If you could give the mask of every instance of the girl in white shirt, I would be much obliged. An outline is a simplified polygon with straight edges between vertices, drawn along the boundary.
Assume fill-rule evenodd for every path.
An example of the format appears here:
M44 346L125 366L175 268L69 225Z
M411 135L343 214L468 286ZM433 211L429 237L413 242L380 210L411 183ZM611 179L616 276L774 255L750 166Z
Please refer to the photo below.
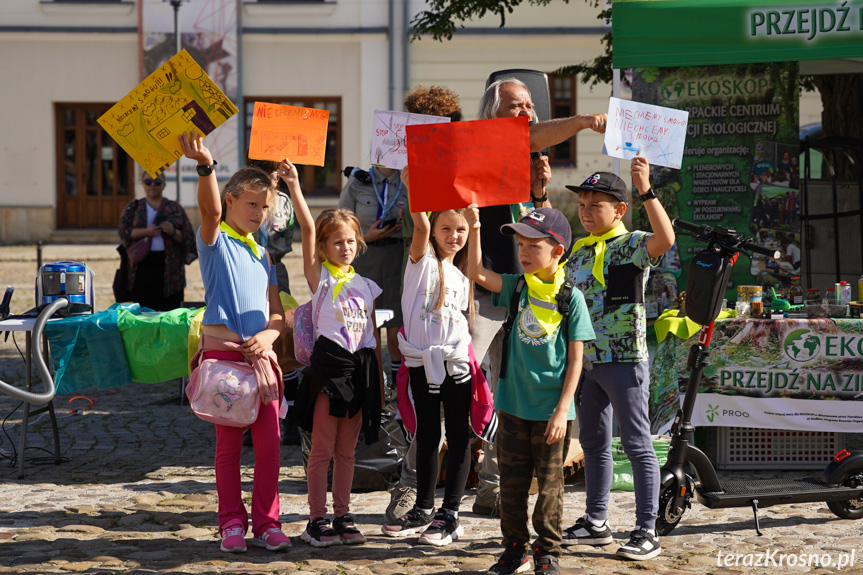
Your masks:
M463 273L466 265L466 245L469 229L461 210L432 212L430 218L423 212L411 214L415 226L404 278L402 302L404 333L398 337L404 363L409 369L410 388L416 413L417 469L417 499L414 508L396 521L383 526L382 533L392 537L405 537L424 529L418 542L444 546L463 535L463 528L459 525L458 510L470 468L470 440L471 372L468 364L470 343L469 322L465 314L472 300L470 283ZM444 409L448 461L443 502L436 514L434 507L435 479L438 473L437 452L441 435L440 414L441 403Z
M374 323L374 299L382 292L377 284L356 274L350 264L365 247L359 223L353 212L343 209L326 209L314 222L301 190L296 186L291 189L297 219L302 231L304 273L312 294L312 310L316 337L309 367L299 387L295 402L300 426L312 432L312 442L307 469L309 521L300 538L316 547L363 543L365 538L355 525L349 508L356 446L361 428L367 444L377 442L383 394L379 335ZM333 463L332 487L334 519L332 526L327 516L327 475L331 459ZM296 168L286 159L279 169L279 176L289 184L298 179Z

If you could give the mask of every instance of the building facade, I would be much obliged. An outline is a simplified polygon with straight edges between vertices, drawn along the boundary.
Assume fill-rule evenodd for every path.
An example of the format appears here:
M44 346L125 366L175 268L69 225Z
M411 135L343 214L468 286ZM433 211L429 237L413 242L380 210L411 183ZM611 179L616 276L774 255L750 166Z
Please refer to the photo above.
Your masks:
M495 16L467 22L450 41L439 42L427 37L411 42L411 21L425 6L424 0L182 0L177 13L184 47L194 45L208 34L226 34L201 49L205 59L228 58L231 63L221 67L235 73L236 122L218 128L236 134L226 165L240 166L244 160L252 106L256 100L330 109L326 166L302 168L304 190L317 202L332 201L342 186L344 166L368 167L373 109L401 110L404 93L418 85L445 85L460 94L465 120L473 119L488 76L497 70L521 68L551 72L565 65L589 60L601 53L600 39L607 29L588 2L556 0L546 7L523 5L507 16L505 29ZM144 53L161 39L166 46L172 43L174 6L167 0L4 0L0 5L0 63L3 129L0 134L0 244L37 241L89 241L100 236L97 230L115 230L120 211L132 197L141 196L140 170L97 124L96 119L146 77ZM550 190L581 181L592 171L611 168L611 160L601 154L602 140L598 134L584 133L553 150L554 175ZM551 78L552 116L605 112L612 87L605 85L590 88L569 77ZM169 182L164 194L194 207L195 169L187 160L178 187L173 169L166 173Z

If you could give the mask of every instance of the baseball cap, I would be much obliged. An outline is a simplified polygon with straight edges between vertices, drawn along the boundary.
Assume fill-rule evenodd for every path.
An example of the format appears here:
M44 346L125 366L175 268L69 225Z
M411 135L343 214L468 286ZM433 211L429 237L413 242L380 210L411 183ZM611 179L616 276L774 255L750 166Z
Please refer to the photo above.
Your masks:
M619 201L629 204L629 192L627 186L623 180L612 172L596 172L585 180L580 186L564 186L568 189L575 192L586 191L593 191L605 193L612 196Z
M504 224L500 229L501 233L508 235L513 235L517 233L527 238L541 238L548 237L561 244L567 249L571 242L571 226L566 218L558 209L542 207L535 210L522 217L517 223Z

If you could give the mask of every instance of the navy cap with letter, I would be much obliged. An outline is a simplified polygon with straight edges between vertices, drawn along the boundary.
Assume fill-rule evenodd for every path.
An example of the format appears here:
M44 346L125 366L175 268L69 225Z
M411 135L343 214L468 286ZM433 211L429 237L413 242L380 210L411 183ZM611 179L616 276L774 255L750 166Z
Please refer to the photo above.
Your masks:
M613 173L609 172L596 172L585 180L580 186L575 186L567 185L566 188L574 192L587 191L601 192L610 195L621 202L629 204L629 193L626 184L620 177Z

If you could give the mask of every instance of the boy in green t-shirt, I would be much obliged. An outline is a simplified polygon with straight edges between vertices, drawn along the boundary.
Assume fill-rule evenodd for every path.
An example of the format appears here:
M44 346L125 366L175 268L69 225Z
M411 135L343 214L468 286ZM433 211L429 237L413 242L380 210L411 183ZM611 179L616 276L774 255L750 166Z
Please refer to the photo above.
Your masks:
M506 345L507 369L499 375L494 405L500 419L496 443L500 469L501 527L505 551L488 573L503 575L521 572L528 568L527 546L530 538L528 523L528 497L533 475L537 477L540 492L531 518L537 537L532 546L535 572L551 575L559 573L558 560L562 544L563 466L575 415L573 400L582 366L583 342L595 339L583 295L576 289L571 290L568 321L565 327L555 298L566 280L561 261L571 242L570 224L562 213L552 208L539 208L514 223L502 225L501 233L516 236L519 261L524 271L525 285L520 294L512 331ZM468 277L492 293L492 303L499 307L509 307L520 276L512 274L499 274L483 267L479 231L479 209L473 205L464 213L471 229L468 245Z

